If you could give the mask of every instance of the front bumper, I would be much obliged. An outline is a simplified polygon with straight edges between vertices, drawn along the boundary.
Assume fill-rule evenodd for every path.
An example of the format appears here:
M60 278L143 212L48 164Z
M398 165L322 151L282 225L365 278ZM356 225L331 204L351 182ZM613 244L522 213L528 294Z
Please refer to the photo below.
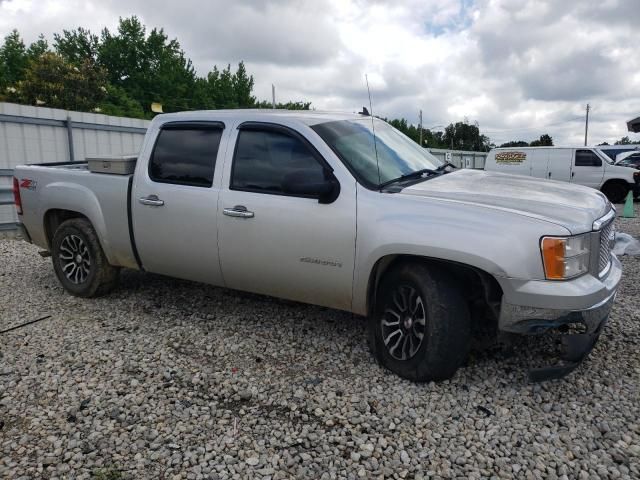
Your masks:
M511 333L531 335L550 333L557 336L560 342L559 364L529 371L531 381L538 381L563 377L574 369L588 356L606 323L614 302L622 271L620 261L612 254L610 270L603 279L587 275L572 281L562 282L534 281L519 289L518 295L509 295L520 300L528 298L526 302L511 303L508 296L503 296L499 321L500 330ZM563 304L568 306L564 308L557 307Z

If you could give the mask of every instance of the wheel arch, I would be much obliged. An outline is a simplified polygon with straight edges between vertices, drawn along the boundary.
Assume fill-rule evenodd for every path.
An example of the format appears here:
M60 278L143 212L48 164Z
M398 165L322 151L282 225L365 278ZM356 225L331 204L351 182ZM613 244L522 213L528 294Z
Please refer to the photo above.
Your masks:
M85 215L77 211L57 208L51 208L45 212L43 219L43 226L48 247L51 249L54 235L56 231L63 222L75 218L85 219L91 223L90 219Z
M393 268L403 263L419 262L428 265L435 266L448 272L455 277L463 289L463 295L471 301L481 301L490 309L497 319L499 312L499 306L503 293L501 286L494 276L483 270L474 266L450 260L409 254L392 254L381 257L374 265L369 275L366 297L366 314L370 316L375 305L377 291L381 279Z

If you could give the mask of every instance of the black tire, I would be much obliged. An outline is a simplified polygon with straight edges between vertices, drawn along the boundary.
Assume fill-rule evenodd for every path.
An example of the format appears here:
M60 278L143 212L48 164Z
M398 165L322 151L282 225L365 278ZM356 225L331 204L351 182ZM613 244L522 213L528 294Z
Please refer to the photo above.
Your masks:
M102 249L94 229L88 220L80 218L75 218L63 222L55 231L52 243L52 259L54 270L58 279L67 292L75 296L87 298L105 295L115 288L117 284L119 269L109 264Z
M601 190L604 195L613 203L620 203L624 201L627 195L629 190L629 186L623 183L619 182L611 182L604 185Z
M375 310L369 321L370 344L374 354L382 365L398 375L415 382L437 381L451 378L467 358L471 339L470 317L466 303L450 274L440 268L420 263L402 263L384 275L377 291ZM407 303L412 305L412 313L401 314L415 319L405 318L399 326L405 333L401 338L409 338L401 347L392 349L399 334L393 334L395 319L399 312L398 306L403 295L409 296L412 288L416 296ZM416 347L420 331L423 338ZM389 313L390 309L396 309L396 314ZM403 352L407 354L405 359L400 358ZM419 312L421 302L424 315ZM405 348L402 352L398 352L399 348ZM424 316L424 328L421 320ZM412 348L416 351L411 355Z

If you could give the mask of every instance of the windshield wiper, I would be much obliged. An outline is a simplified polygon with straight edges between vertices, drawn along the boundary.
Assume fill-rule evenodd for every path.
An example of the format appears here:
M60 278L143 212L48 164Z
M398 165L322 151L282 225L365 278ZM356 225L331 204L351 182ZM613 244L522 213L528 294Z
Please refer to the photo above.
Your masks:
M440 172L444 170L449 166L455 169L459 168L457 167L453 164L450 162L446 162L444 163L438 167L436 169L437 172Z
M432 175L438 175L442 173L440 171L426 168L422 169L412 172L408 173L396 178L385 182L379 185L379 188L383 188L391 184L402 181L410 179L419 178L423 177L425 174Z

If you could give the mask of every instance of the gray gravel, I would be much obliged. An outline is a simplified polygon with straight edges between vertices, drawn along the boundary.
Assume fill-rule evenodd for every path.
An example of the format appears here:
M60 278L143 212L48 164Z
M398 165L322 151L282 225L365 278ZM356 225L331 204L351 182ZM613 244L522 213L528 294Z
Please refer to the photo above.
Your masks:
M40 258L34 246L14 240L0 240L0 329L51 314L51 319L0 336L0 477L23 478L312 478L600 478L640 478L640 257L622 257L626 274L611 319L593 354L577 371L564 380L532 385L526 382L527 353L518 349L514 355L501 348L476 353L452 381L417 385L400 379L377 366L366 349L364 320L341 312L230 291L138 272L123 272L120 289L104 299L80 300L65 294L55 279L49 260ZM640 236L640 219L620 219L619 229Z

